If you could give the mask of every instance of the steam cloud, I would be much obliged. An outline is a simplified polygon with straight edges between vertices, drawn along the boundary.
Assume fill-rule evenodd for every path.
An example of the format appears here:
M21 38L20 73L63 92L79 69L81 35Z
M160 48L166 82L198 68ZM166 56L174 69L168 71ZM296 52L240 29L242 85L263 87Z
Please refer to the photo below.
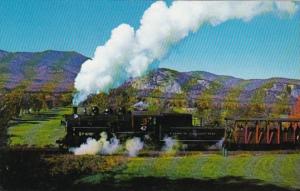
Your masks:
M164 146L162 147L162 151L163 151L168 154L172 154L176 153L176 152L179 148L179 142L175 139L174 139L171 137L164 137L163 141L165 142Z
M86 142L86 143L81 144L80 147L76 148L69 148L70 152L72 152L76 155L94 155L98 153L101 149L101 145L97 140L90 138L88 138Z
M139 151L143 149L144 144L139 137L133 137L135 138L129 139L127 140L125 144L126 149L128 154L130 157L134 157L138 155Z
M98 141L94 139L90 138L87 139L86 143L81 144L80 147L76 148L71 148L70 151L74 153L76 155L93 155L97 154L110 155L114 153L120 148L119 141L116 137L111 138L108 142L108 137L106 133L104 132L103 131L100 135L101 137Z
M115 153L119 150L121 149L120 141L116 137L112 137L109 141L108 138L107 133L103 132L102 131L100 139L97 141L96 139L90 138L87 139L86 143L81 144L80 147L76 148L70 148L69 152L73 152L76 155L94 155L98 154L105 155L110 155ZM137 156L139 152L139 151L143 149L144 144L139 137L135 137L126 141L125 146L128 156L133 157Z
M213 145L208 148L210 150L221 150L223 148L223 144L225 140L225 138L222 138L222 139L217 142L217 143Z
M215 2L211 1L203 2L179 1L175 1L168 7L165 2L159 1L153 3L144 13L140 21L140 27L136 30L128 24L122 24L112 30L110 39L104 45L97 47L93 58L84 62L78 75L75 80L75 87L78 92L74 97L73 104L76 105L85 100L89 94L94 94L102 91L107 92L109 89L117 87L131 77L137 77L142 75L149 69L159 67L153 63L163 58L166 54L171 46L179 42L191 33L195 32L205 23L215 26L231 19L241 19L244 21L249 21L254 17L261 14L273 11L282 14L282 13L293 14L297 8L295 2L283 1L278 2L266 1L242 1L238 2L234 1L219 1Z

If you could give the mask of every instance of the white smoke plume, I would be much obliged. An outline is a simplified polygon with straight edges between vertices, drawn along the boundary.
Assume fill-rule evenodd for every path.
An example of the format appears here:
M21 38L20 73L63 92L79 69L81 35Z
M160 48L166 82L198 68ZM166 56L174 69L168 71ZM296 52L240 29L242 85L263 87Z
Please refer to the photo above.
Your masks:
M81 144L80 147L76 148L71 148L70 151L74 153L76 155L93 155L97 154L110 155L115 153L120 147L120 141L115 137L114 137L109 140L108 139L107 133L103 132L99 135L101 136L99 140L98 141L92 138L88 138L86 142L86 143Z
M86 143L81 144L80 147L76 148L70 148L69 151L74 153L76 155L94 155L98 153L101 149L101 145L97 140L90 138L88 138L86 142Z
M223 147L223 145L225 138L222 138L222 139L217 142L217 143L213 145L208 148L210 150L221 150Z
M171 138L173 137L166 137L168 136L164 137L163 142L164 140L164 146L162 147L162 151L163 151L168 154L176 153L176 152L179 148L179 142L175 139Z
M120 143L119 139L115 138L117 137L112 137L108 142L108 137L106 133L104 132L102 132L101 135L101 137L99 141L102 145L102 149L100 150L100 154L106 155L110 155L115 153L120 147L120 146L119 142Z
M164 1L157 1L152 4L144 13L140 21L140 27L136 30L128 24L122 24L112 30L110 39L104 45L97 47L93 58L84 62L78 75L75 80L75 87L78 92L74 97L73 104L76 105L85 100L89 94L94 94L102 91L107 92L109 89L118 87L129 78L143 75L148 70L159 66L154 62L164 58L170 47L181 41L191 33L195 32L205 23L215 26L231 19L240 19L244 21L249 21L254 17L269 12L273 12L281 14L293 14L296 10L296 3L289 1L174 1L169 7Z
M133 157L137 156L139 152L139 151L143 149L144 144L139 137L135 137L131 139L126 140L125 147L127 151L128 155L128 156Z

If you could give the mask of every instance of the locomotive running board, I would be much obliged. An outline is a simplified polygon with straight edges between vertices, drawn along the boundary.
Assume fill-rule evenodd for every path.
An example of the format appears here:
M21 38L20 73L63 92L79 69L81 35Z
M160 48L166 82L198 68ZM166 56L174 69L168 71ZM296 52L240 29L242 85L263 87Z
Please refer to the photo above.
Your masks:
M186 140L176 139L177 141L188 142L217 142L221 140ZM160 141L164 141L162 138Z
M133 131L130 131L126 132L115 132L115 134L134 134L138 133Z
M111 127L71 127L74 129L108 129Z

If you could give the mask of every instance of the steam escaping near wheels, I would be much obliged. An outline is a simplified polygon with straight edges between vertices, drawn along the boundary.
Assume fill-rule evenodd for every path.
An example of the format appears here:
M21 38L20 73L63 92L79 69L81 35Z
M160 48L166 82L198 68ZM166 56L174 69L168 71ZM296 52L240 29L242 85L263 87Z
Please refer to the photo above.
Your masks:
M123 147L120 143L120 140L115 137L108 139L108 136L106 132L102 132L101 134L101 138L98 140L92 138L88 138L87 141L76 148L71 148L68 150L76 155L94 155L98 154L103 155L110 155L114 154ZM125 146L126 154L130 157L134 157L138 156L139 152L144 148L144 143L141 139L140 137L134 137L130 139L129 139L125 142ZM166 136L163 140L164 141L164 145L161 150L165 153L168 154L174 154L178 151L180 146L178 140Z
M174 139L171 137L166 136L166 138L165 136L163 140L164 142L164 146L162 147L162 151L166 153L167 154L174 154L179 150L180 144L179 146L179 141L175 139Z
M138 155L139 151L143 149L144 145L144 144L139 137L135 137L131 139L128 139L125 144L126 149L128 156L132 157L136 157Z
M92 138L88 138L86 142L86 143L81 144L80 147L76 148L70 148L69 151L74 153L76 155L94 155L98 153L101 149L101 144L96 140Z
M109 140L106 132L103 132L99 135L101 136L99 140L97 141L96 139L90 138L87 139L86 143L81 144L78 148L71 148L68 150L76 155L97 155L95 154L110 155L116 153L120 147L120 140L115 137L113 137Z
M110 139L108 139L108 136L106 132L103 132L99 135L101 136L99 140L98 140L91 138L87 138L87 141L76 148L71 148L68 150L76 155L94 155L98 154L103 155L110 155L114 154L122 148L121 143L120 145L120 140L115 137L113 137ZM144 142L138 137L133 137L135 138L129 139L127 140L125 144L126 154L127 152L128 156L133 157L137 156L140 150L142 150L144 146Z
M220 139L216 144L215 144L209 147L208 150L221 150L223 147L223 143L224 145L225 138Z

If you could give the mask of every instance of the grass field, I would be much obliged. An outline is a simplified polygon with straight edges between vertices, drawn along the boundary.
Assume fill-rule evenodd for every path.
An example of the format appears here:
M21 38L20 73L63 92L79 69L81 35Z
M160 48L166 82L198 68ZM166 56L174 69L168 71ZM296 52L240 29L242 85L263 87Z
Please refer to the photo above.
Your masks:
M26 182L23 186L30 188L36 181L40 181L39 185L35 185L39 189L47 185L50 190L62 186L63 191L67 189L84 190L94 190L104 186L109 190L164 190L168 191L195 190L213 190L217 191L224 190L253 190L257 191L264 190L278 190L282 191L293 190L300 190L300 153L287 154L272 152L262 152L258 153L252 152L230 152L228 157L224 157L220 154L210 154L198 152L185 156L179 156L141 157L129 158L123 155L106 157L98 156L77 156L69 154L41 154L28 150L13 151L14 147L20 145L31 147L36 147L55 146L55 141L65 135L64 128L60 126L60 122L62 115L71 112L71 108L56 108L37 114L25 115L20 119L12 122L9 128L10 144L12 151L8 151L8 154L0 154L0 162L0 174L4 172L6 184L14 187L16 182L21 185Z
M257 191L296 191L300 190L300 154L281 154L261 153L257 156L255 153L247 154L236 154L226 157L216 154L203 154L199 152L195 154L187 156L149 157L140 157L130 158L123 156L79 156L68 154L48 154L33 150L25 150L15 151L11 150L0 156L0 181L8 188L35 188L35 190L96 190L104 187L106 191L119 190L176 191L188 190L189 191L208 190L213 191L228 190L232 191L236 190Z
M239 177L246 180L257 180L257 185L265 185L270 184L292 189L300 189L300 154L263 154L259 155L247 154L237 155L226 157L215 154L198 154L193 156L179 157L140 158L142 157L129 159L126 166L123 171L117 174L114 178L125 181L126 180L130 181L133 178L145 178L147 177L166 178L170 180L181 179L206 180L216 180L228 177ZM82 179L83 182L90 183L98 183L102 181L100 174L97 175L89 176Z
M9 140L9 145L12 146L24 145L38 147L52 146L56 146L55 141L65 135L64 128L60 124L60 120L62 119L62 115L71 112L71 108L55 108L50 110L40 112L40 114L26 114L22 116L19 120L12 121L10 127L8 128Z

